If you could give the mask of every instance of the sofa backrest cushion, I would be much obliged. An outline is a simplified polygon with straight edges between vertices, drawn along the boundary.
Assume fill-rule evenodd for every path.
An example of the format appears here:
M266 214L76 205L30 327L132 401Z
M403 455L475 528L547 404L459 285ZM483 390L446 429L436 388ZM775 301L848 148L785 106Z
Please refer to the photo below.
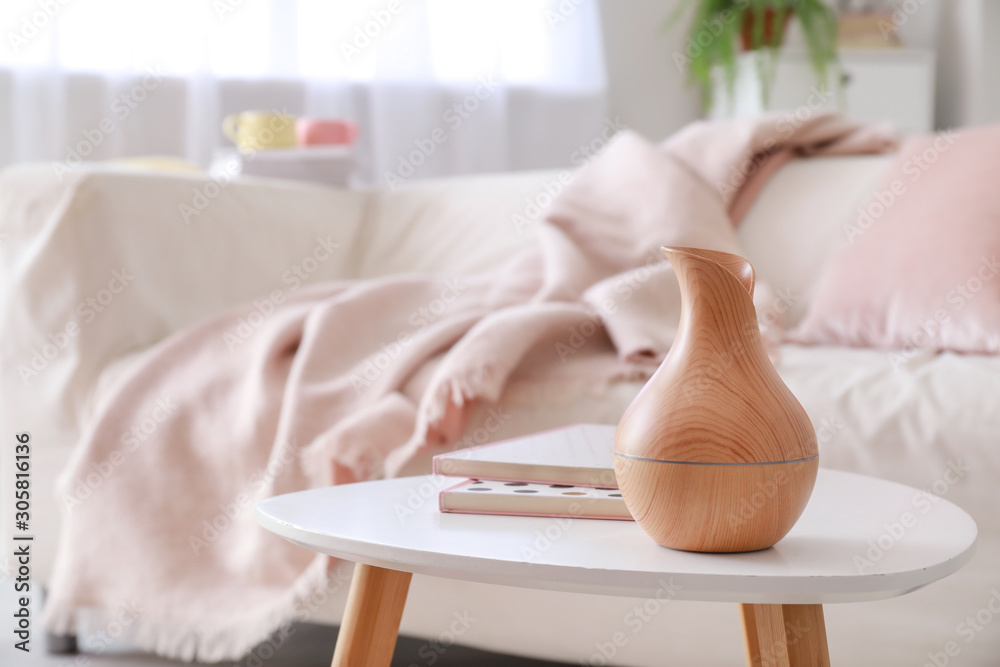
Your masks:
M534 233L548 203L559 194L572 175L569 171L545 171L444 179L420 182L397 189L375 191L358 239L359 277L371 277L410 271L466 275L497 265L534 240ZM846 229L857 220L858 209L891 159L885 155L795 159L778 171L763 190L738 229L745 252L761 276L787 301L786 323L793 324L803 316L825 267L847 244Z
M534 242L536 230L543 211L568 180L572 172L544 171L429 180L391 190L375 190L358 239L359 277L368 278L406 272L466 275L499 265L522 248Z
M780 169L765 186L740 226L738 231L744 250L760 276L769 283L782 303L777 305L781 309L787 308L785 323L788 327L800 321L808 309L821 278L833 259L848 246L848 233L857 222L860 207L866 202L880 177L891 161L891 155L797 158Z

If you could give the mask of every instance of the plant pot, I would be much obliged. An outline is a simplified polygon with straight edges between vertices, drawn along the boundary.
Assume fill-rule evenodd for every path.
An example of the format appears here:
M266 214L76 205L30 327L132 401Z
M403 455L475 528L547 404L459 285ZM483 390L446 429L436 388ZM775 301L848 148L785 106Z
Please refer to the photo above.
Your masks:
M785 33L792 14L792 9L787 9L784 14L780 25L778 25L778 12L772 8L765 8L763 19L762 47L775 48L782 46ZM744 51L754 50L753 41L757 13L748 9L744 16L741 32L742 47Z

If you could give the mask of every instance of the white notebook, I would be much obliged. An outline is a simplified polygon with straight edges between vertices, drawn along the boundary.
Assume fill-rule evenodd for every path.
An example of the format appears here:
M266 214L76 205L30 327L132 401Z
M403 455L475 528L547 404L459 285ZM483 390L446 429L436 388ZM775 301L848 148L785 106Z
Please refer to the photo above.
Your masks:
M487 480L618 488L613 465L613 445L616 426L585 424L553 430L482 446L473 447L435 456L433 462L435 474Z

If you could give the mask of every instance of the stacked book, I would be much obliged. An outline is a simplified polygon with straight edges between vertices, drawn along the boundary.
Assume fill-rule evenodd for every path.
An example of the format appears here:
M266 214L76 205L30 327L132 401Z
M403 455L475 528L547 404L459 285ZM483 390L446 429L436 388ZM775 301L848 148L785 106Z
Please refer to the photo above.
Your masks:
M211 167L211 173L216 176L237 176L242 175L313 182L333 186L346 186L350 184L357 167L357 160L351 146L331 145L261 150L253 152L244 152L233 149L218 151Z
M615 427L604 425L577 425L524 437L456 451L434 457L434 474L464 478L460 483L439 492L439 507L442 512L632 520L618 489L613 466L613 446Z

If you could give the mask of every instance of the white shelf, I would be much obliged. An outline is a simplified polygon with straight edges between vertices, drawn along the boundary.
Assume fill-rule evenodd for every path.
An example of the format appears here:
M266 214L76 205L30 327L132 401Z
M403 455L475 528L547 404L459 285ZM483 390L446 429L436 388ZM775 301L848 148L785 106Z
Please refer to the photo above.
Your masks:
M866 122L892 121L904 133L933 131L934 124L935 55L933 51L920 49L845 49L840 51L840 68L831 68L825 88L817 85L815 73L805 51L789 50L782 52L774 64L775 72L769 106L764 108L762 96L762 86L756 55L747 53L740 56L732 100L721 72L717 72L714 94L715 103L709 113L712 119L752 117L770 110L788 110L804 116L809 111L840 111L852 118ZM843 91L838 91L838 77L843 83Z
M244 152L233 149L218 150L211 168L212 173L224 172L233 176L242 175L303 181L331 185L349 185L356 169L356 159L352 148L344 146L311 146L289 149L269 149L252 152Z

